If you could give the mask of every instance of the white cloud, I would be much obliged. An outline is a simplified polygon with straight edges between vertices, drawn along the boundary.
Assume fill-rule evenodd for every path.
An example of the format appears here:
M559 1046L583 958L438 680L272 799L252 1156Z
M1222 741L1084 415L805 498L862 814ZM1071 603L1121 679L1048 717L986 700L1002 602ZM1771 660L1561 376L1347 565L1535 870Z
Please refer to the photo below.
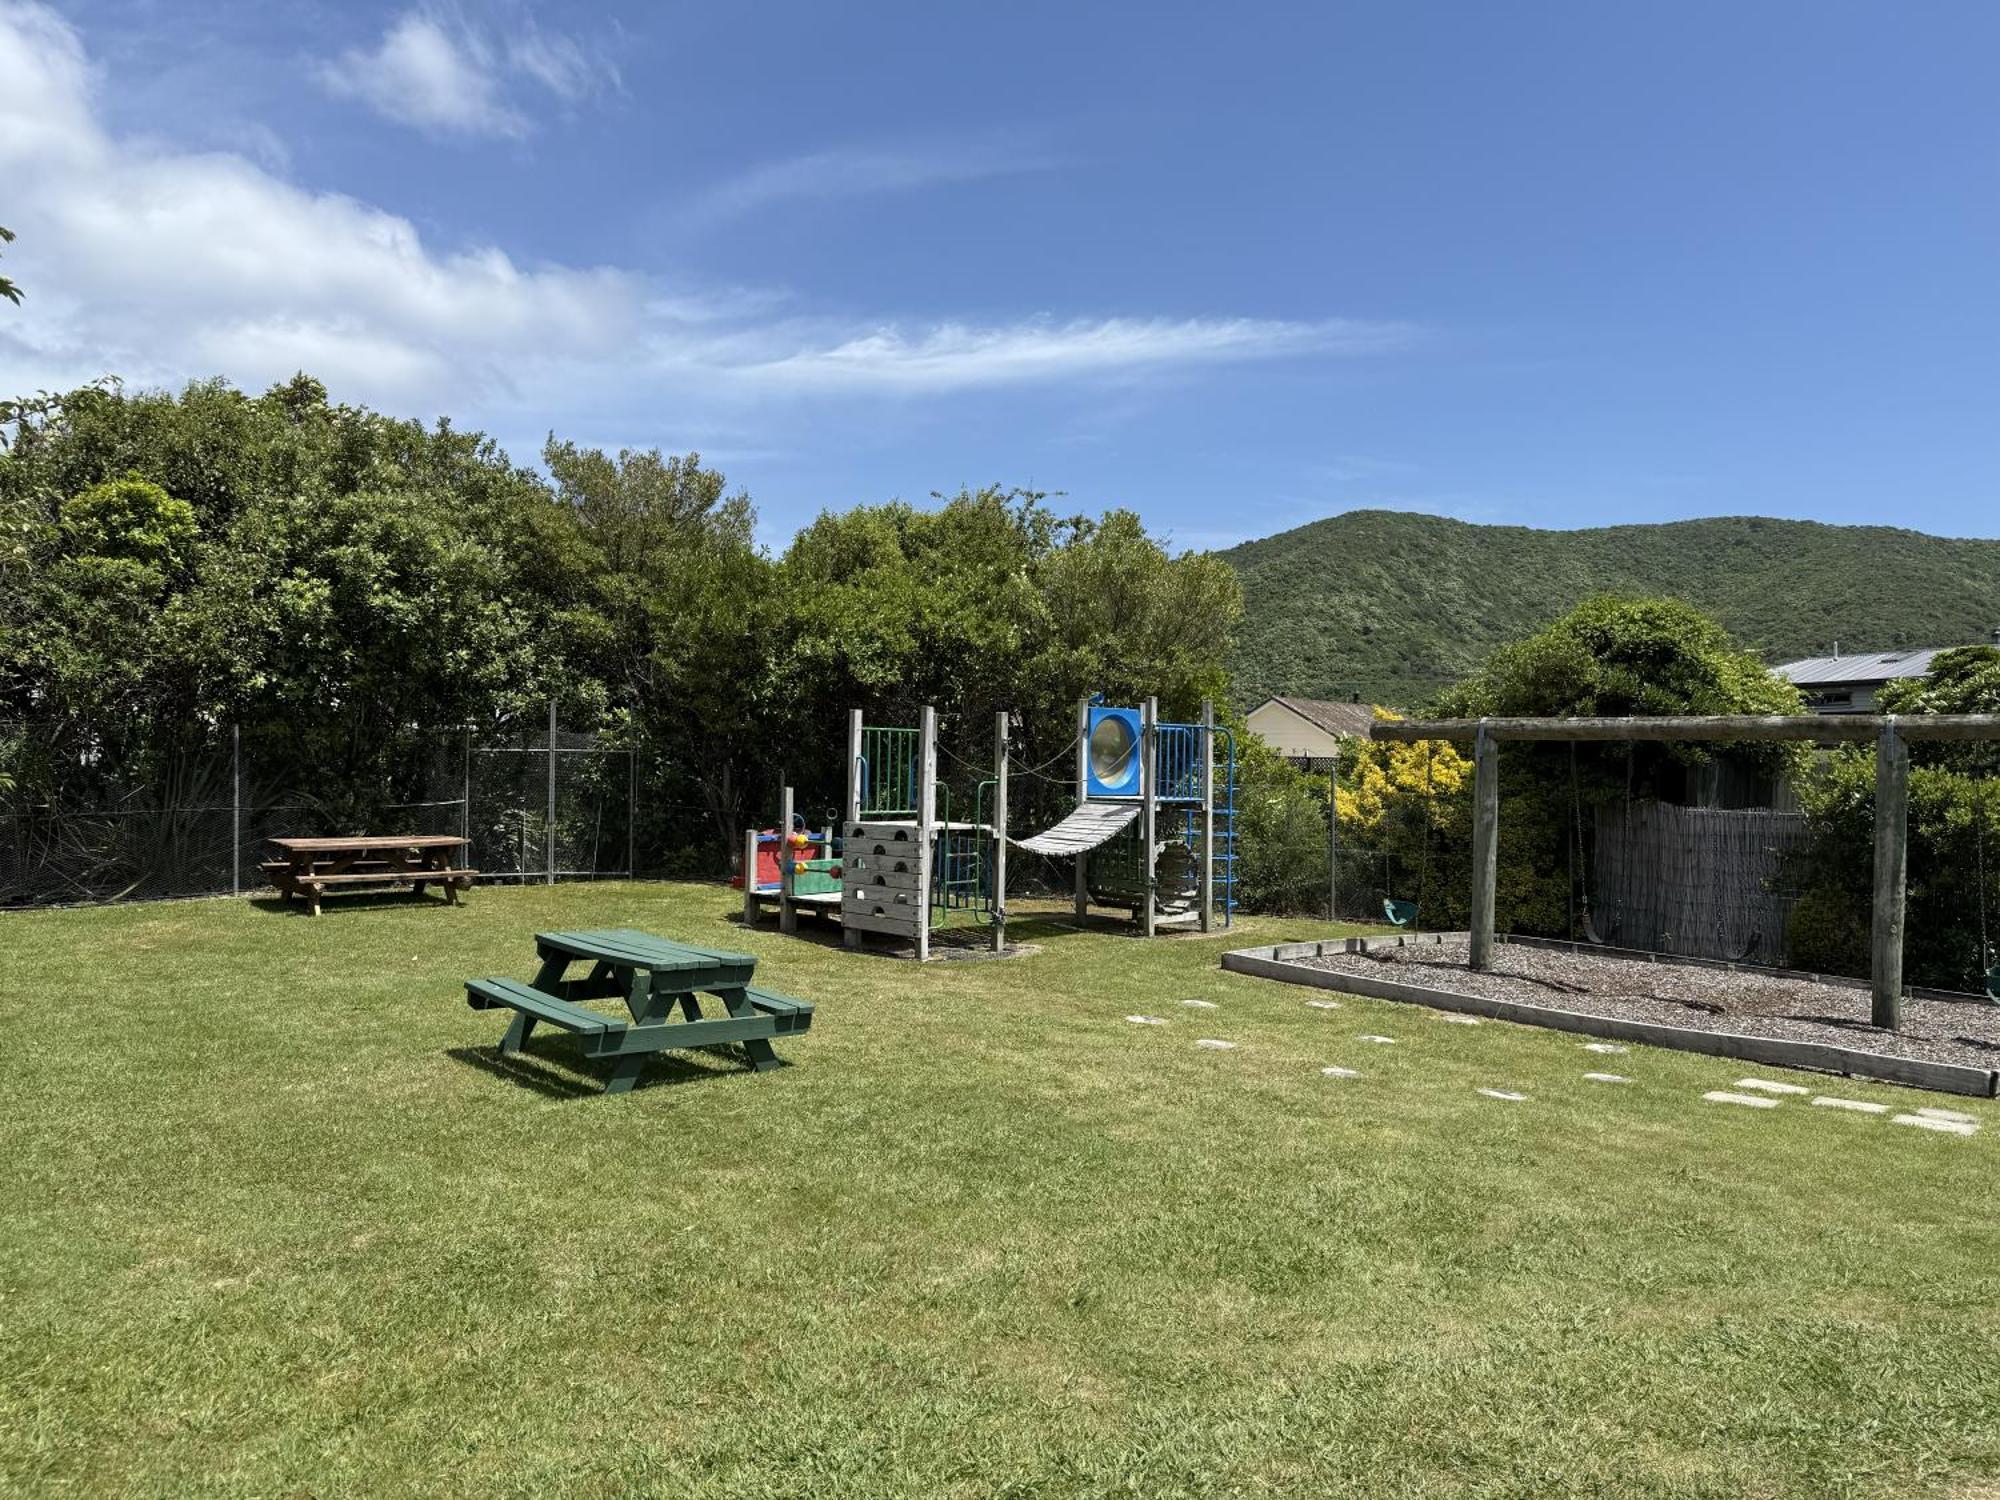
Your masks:
M320 79L331 93L360 101L388 119L440 136L520 138L531 130L530 117L507 98L508 77L527 78L566 104L573 104L618 81L615 68L574 38L543 31L525 18L510 37L494 40L455 11L428 8L408 11L394 21L374 47L348 49L318 68Z
M836 199L917 190L923 187L1047 169L1057 164L1051 156L999 141L977 141L905 149L841 147L762 164L708 191L696 200L688 216L694 223L712 223L738 217L779 202L804 199Z
M1312 323L1249 319L1149 319L1107 318L1058 324L1046 321L986 328L947 324L913 336L893 327L873 331L825 348L802 350L748 366L746 371L769 383L810 388L878 387L905 390L945 390L1109 374L1172 366L1233 362L1303 354L1355 354L1383 352L1407 345L1413 333L1401 325L1334 320Z
M178 150L110 135L93 106L94 71L73 29L43 5L0 0L0 207L19 236L6 265L29 295L24 308L0 308L0 394L69 386L111 372L136 385L169 386L218 373L251 390L308 369L345 398L400 412L452 412L468 424L532 432L591 420L627 423L729 408L756 415L738 442L767 441L770 401L960 391L1026 383L1125 378L1148 371L1295 355L1359 354L1396 346L1409 337L1402 327L1339 322L1118 318L918 327L805 318L759 288L691 289L617 268L521 264L498 248L429 245L409 221L351 197L299 188L239 154Z

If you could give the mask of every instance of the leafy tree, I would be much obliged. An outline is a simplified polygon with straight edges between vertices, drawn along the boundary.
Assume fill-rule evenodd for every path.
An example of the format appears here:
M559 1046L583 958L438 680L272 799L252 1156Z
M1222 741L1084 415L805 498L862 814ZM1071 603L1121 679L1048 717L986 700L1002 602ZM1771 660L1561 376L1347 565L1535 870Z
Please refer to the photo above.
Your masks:
M1985 969L2000 962L2000 926L2000 747L1990 743L1919 743L1912 744L1905 969L1910 982L1946 988L1979 990ZM1799 787L1811 837L1797 870L1802 891L1787 929L1792 962L1803 967L1856 975L1868 972L1872 915L1875 767L1874 747L1856 745L1822 757ZM1885 713L2000 713L2000 649L1974 645L1938 654L1925 677L1898 680L1883 688L1878 703Z

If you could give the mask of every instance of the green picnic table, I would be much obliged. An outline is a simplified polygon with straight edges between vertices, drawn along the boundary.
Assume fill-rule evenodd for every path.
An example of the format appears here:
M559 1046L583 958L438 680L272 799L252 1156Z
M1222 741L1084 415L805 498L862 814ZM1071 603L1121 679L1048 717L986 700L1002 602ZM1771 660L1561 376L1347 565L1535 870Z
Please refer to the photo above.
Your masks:
M740 1044L752 1069L760 1072L780 1065L770 1039L808 1030L814 1006L752 986L756 960L752 955L703 948L628 929L536 933L535 941L541 966L532 984L503 977L466 981L467 1004L475 1009L508 1008L516 1013L497 1050L503 1057L518 1054L538 1023L576 1033L584 1056L617 1060L604 1092L617 1095L631 1089L652 1053ZM632 1019L625 1022L586 1007L581 1000L622 998ZM720 1001L728 1014L704 1019L698 996L706 994ZM572 965L588 966L578 977L568 977Z

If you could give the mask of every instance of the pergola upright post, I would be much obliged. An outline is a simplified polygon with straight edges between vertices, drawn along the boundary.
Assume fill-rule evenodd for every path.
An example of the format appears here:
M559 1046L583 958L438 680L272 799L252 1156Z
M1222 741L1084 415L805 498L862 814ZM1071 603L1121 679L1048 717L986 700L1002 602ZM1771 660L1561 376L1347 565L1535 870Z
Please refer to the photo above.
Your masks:
M1472 882L1470 901L1470 967L1475 970L1490 970L1494 954L1499 812L1498 742L1489 724L1482 719L1474 739L1474 804Z
M1338 921L1339 849L1338 822L1338 772L1342 738L1336 737L1333 744L1333 754L1329 771L1330 789L1329 807L1328 868L1328 921Z
M930 953L930 906L936 854L936 710L927 704L922 710L920 721L919 750L918 807L919 885L916 893L916 960L921 963L928 960Z
M1908 745L1899 732L1894 715L1884 721L1878 740L1876 777L1874 880L1871 944L1872 964L1872 1022L1878 1027L1893 1030L1900 1026L1903 988L1904 938L1907 874L1909 780L1910 761Z
M996 779L994 805L992 814L994 847L992 866L992 943L994 954L1004 954L1006 943L1006 900L1009 756L1009 715L1004 709L995 715L995 751Z
M1089 742L1089 700L1087 696L1079 700L1077 714L1076 797L1079 808L1088 798ZM1075 857L1074 914L1079 924L1087 917L1089 903L1088 886L1088 851L1079 851Z
M1151 938L1156 934L1157 905L1156 894L1158 765L1157 698L1148 697L1145 701L1142 713L1141 746L1141 837L1143 866L1141 930L1144 937Z
M794 815L794 792L790 785L782 787L777 846L777 856L779 876L779 931L790 934L796 931L797 917L792 897L794 883L792 850L790 841Z

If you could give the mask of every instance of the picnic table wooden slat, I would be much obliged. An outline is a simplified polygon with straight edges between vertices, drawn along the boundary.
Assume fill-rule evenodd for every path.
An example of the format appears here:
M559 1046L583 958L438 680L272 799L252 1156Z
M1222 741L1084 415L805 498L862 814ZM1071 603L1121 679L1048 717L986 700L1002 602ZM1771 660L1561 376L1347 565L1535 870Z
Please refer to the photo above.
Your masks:
M272 837L267 841L289 853L333 853L463 846L470 842L462 836L453 835L397 834L389 835L286 837Z
M594 931L554 931L535 934L538 945L557 949L577 957L663 971L755 967L755 955L697 948L669 942L630 929Z

